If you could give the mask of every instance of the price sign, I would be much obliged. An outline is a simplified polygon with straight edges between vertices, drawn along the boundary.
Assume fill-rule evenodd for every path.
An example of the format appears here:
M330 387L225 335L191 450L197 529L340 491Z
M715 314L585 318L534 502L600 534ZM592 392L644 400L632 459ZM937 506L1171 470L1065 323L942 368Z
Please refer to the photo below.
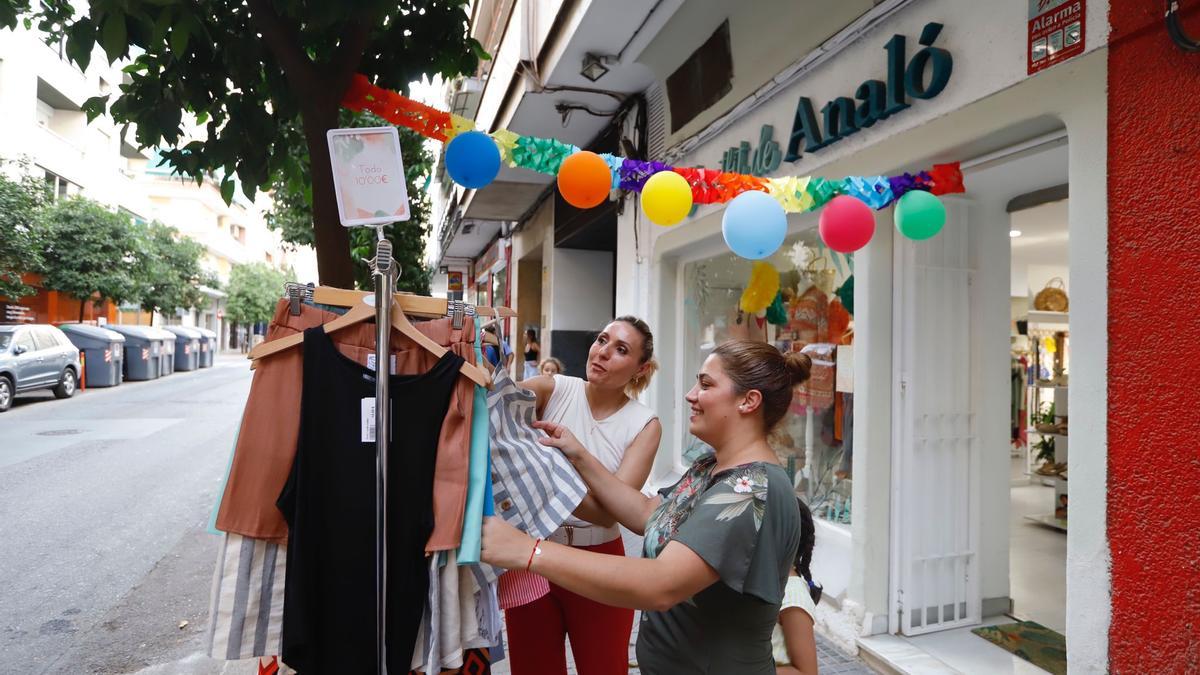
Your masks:
M335 183L340 222L345 226L383 224L410 219L410 214L403 163L397 130L393 127L333 129L326 132Z

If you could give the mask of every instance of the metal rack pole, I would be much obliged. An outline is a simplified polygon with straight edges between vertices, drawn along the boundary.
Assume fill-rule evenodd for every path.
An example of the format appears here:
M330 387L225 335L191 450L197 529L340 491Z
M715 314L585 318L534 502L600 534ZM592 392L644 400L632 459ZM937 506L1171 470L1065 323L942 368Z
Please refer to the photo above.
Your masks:
M389 344L394 273L391 243L383 236L383 229L379 227L375 263L376 357L376 393L375 418L377 465L377 484L376 488L377 504L377 646L378 674L387 675L386 629L387 553L387 498L388 452L390 436L390 407L389 390L390 368L390 351Z

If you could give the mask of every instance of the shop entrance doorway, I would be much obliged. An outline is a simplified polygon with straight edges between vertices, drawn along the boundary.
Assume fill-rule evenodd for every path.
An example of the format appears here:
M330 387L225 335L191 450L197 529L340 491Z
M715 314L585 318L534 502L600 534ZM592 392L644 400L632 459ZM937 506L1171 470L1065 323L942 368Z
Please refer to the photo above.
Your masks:
M983 672L1015 657L970 632L981 625L1033 621L1059 634L1065 633L1066 563L1065 511L1058 504L1066 493L1066 389L1069 364L1068 314L1034 310L1033 299L1053 278L1062 277L1064 296L1069 292L1067 249L1068 168L1066 131L1060 131L963 163L970 191L963 199L946 199L949 216L945 231L926 243L895 238L893 318L893 452L892 633L913 637L912 643L963 672ZM1041 440L1058 434L1057 453Z

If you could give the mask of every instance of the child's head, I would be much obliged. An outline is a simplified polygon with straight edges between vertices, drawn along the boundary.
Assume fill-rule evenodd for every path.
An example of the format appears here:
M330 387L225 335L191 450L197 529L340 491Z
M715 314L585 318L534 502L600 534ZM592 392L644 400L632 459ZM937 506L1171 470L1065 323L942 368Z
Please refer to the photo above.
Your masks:
M819 603L822 593L822 587L813 582L810 568L815 542L815 527L811 512L803 500L797 497L801 519L801 535L794 567L796 571L808 584L811 597L815 603Z
M550 357L544 360L543 360L539 367L539 374L550 376L557 374L561 374L565 372L565 368L562 362L558 358Z

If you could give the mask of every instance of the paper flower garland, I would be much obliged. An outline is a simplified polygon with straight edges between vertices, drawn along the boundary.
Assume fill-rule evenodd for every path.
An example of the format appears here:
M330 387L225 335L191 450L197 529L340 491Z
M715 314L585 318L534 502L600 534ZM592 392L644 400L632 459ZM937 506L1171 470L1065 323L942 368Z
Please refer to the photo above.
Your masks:
M819 177L812 177L807 186L807 191L813 200L813 208L821 207L837 195L837 186L829 180Z
M515 167L516 165L513 155L517 141L521 138L516 134L508 130L502 129L490 134L500 150L503 161L510 166Z
M886 207L894 200L892 188L888 178L884 176L862 177L853 176L845 178L844 183L845 194L856 198L863 202L872 209L879 210Z
M855 176L834 180L818 177L791 177L766 178L699 167L673 167L660 162L638 160L606 154L598 155L608 169L610 187L640 192L649 178L658 172L673 171L683 177L691 188L693 204L725 203L744 193L757 191L768 193L786 213L798 213L820 209L837 195L849 195L876 211L893 205L907 193L917 190L942 195L966 192L959 162L936 164L928 171L896 176ZM354 77L343 98L342 105L351 110L372 112L397 125L411 129L426 137L445 142L476 128L473 120L433 108L394 92L376 86L359 73ZM518 135L503 128L490 133L505 164L556 176L565 158L579 152L579 148L557 140Z
M809 210L814 204L813 197L806 191L810 181L810 177L784 177L780 178L768 179L767 183L768 193L778 201L787 213L797 213Z
M780 288L780 276L777 270L767 262L760 261L754 263L750 278L740 298L739 307L742 311L751 314L757 314L767 308L778 295Z
M782 292L777 292L775 298L766 311L766 318L769 324L780 326L785 325L789 322L786 308L783 301Z
M557 174L560 166L565 159L580 150L575 146L566 144L554 139L546 139L524 136L518 139L512 153L513 160L516 166L551 175Z

